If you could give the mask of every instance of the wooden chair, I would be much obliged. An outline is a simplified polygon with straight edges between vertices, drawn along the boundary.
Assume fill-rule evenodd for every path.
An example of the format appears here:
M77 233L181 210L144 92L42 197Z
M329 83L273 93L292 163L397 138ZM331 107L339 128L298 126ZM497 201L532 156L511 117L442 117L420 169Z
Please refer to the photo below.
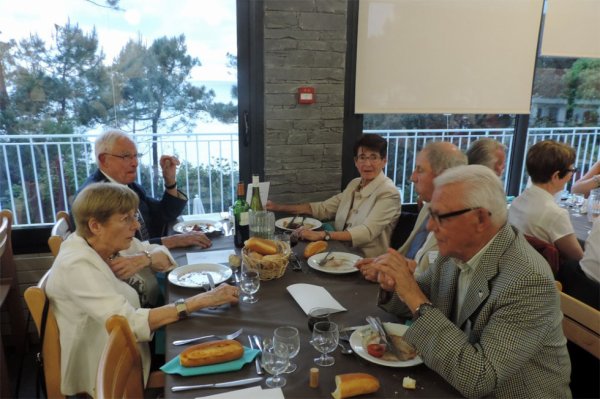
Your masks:
M12 242L12 224L13 218L10 210L2 210L0 213L0 307L7 310L9 316L12 341L16 349L16 353L23 355L25 350L25 322L22 303L20 297L16 268L13 257ZM1 334L0 337L0 382L2 386L0 388L0 394L4 395L13 396L10 392L11 383L8 374Z
M58 211L56 217L56 221L52 228L50 237L48 240L48 244L51 252L54 257L56 257L59 251L61 245L64 240L70 235L73 230L71 225L70 218L68 213L64 211Z
M563 330L567 339L585 350L600 360L600 311L593 308L563 292L560 292L561 300L561 309L563 313Z
M61 355L58 325L52 310L49 308L46 321L45 334L42 351L43 361L44 376L48 398L65 398L60 389L61 381ZM28 287L25 291L24 296L28 307L37 328L39 334L41 334L42 315L45 303L47 298L44 290L50 271L48 271L39 282L37 286Z
M107 320L106 327L109 334L109 338L101 357L96 385L97 399L118 398L144 398L144 387L142 363L136 340L129 326L127 319L120 315L114 315ZM153 372L150 376L148 383L148 388L164 387L164 372Z

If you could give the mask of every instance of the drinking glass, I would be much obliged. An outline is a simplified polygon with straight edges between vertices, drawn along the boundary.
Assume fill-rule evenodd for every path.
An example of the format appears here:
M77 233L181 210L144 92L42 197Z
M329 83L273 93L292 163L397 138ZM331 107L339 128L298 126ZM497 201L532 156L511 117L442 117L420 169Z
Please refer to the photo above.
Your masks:
M576 211L581 214L582 210L582 208L584 205L586 200L584 196L584 195L579 194L575 194L574 197L575 197L575 201Z
M245 295L242 296L241 301L247 303L256 303L259 299L253 295L257 293L260 287L260 277L258 267L252 265L247 262L243 261L241 266L240 289Z
M335 363L335 359L331 356L326 354L334 351L337 348L339 340L339 331L336 323L329 321L319 321L314 326L311 343L315 349L322 353L320 357L314 359L315 364L324 367L330 366Z
M300 341L299 332L297 328L290 326L283 326L275 329L273 339L275 343L281 343L287 345L288 350L290 359L294 358L299 353L300 345ZM288 367L285 371L285 373L292 373L297 369L297 365L290 361Z
M327 308L317 307L311 309L308 314L309 317L308 322L309 331L313 332L313 328L314 324L320 321L329 321L330 311L331 310Z
M258 237L268 239L273 239L275 231L275 216L273 212L265 211L249 211L249 215L250 237Z
M263 341L263 348L261 358L263 368L272 376L265 381L267 386L271 388L276 388L285 386L286 382L286 378L279 375L284 372L288 366L289 360L289 352L286 344L275 342L273 338L265 338Z

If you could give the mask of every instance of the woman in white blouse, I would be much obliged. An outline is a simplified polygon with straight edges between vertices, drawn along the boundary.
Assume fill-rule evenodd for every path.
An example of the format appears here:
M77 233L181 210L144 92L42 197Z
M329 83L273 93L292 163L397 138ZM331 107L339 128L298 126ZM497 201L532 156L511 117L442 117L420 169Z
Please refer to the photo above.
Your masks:
M45 289L56 317L60 333L61 355L61 392L66 395L85 393L95 397L95 384L99 361L108 337L105 327L106 320L115 313L126 317L139 343L146 379L149 373L150 356L148 343L156 329L185 317L189 313L202 308L237 302L239 293L237 288L224 284L211 291L153 309L141 308L137 291L115 275L123 276L122 257L134 258L129 264L138 264L139 268L150 267L156 270L167 270L175 264L167 249L162 246L142 243L134 237L139 225L136 216L139 201L135 192L125 186L112 183L94 183L82 190L73 203L72 209L77 229L63 244L51 270Z
M401 203L398 189L391 180L382 172L387 162L387 141L377 134L368 134L362 136L353 146L355 165L361 177L352 180L343 192L324 201L291 205L278 204L270 201L266 202L268 210L308 215L324 220L335 219L334 225L335 231L322 231L302 230L300 237L308 241L331 240L350 242L353 247L359 248L365 257L373 257L383 254L389 246L391 235L400 215Z
M530 148L527 154L526 165L527 171L531 179L532 185L523 191L512 203L509 209L509 222L524 234L532 236L556 246L562 256L568 259L579 260L583 257L583 251L577 239L567 210L558 206L554 199L554 195L563 190L566 184L577 170L574 166L575 158L575 150L566 144L550 140L546 140L537 143Z

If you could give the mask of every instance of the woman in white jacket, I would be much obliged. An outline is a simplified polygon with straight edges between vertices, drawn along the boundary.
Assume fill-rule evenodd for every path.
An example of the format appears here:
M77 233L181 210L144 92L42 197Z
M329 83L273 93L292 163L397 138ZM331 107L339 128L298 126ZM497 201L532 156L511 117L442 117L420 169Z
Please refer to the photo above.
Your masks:
M139 226L136 216L138 196L126 186L112 183L96 183L88 186L78 195L73 204L72 209L77 228L75 232L64 242L52 267L46 286L46 292L59 327L61 350L61 390L66 396L84 392L95 397L95 383L100 357L108 337L105 327L106 320L115 313L126 317L139 343L146 379L149 373L150 356L148 343L156 329L185 317L189 313L203 308L238 302L238 288L223 284L212 291L199 294L178 302L151 309L140 307L140 300L135 289L118 277L126 278L136 272L136 264L139 269L167 270L175 264L166 247L139 242L134 236Z

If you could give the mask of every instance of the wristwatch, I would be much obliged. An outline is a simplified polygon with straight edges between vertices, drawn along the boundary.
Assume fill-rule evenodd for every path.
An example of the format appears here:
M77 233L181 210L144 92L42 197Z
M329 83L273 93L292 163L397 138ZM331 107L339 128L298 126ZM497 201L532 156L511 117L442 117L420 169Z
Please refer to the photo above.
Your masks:
M168 190L175 188L177 186L177 182L174 183L170 185L167 185L165 182L164 187Z
M178 316L178 320L186 319L189 315L185 301L182 297L174 302Z
M146 250L143 250L144 254L145 254L149 261L148 267L152 267L153 263L152 259L152 255L151 255L150 251Z
M424 302L416 308L415 313L415 320L424 315L429 310L434 308L434 306L432 303L428 302Z
M325 231L325 233L324 240L326 241L330 241L331 239L331 234L330 236L329 232Z

